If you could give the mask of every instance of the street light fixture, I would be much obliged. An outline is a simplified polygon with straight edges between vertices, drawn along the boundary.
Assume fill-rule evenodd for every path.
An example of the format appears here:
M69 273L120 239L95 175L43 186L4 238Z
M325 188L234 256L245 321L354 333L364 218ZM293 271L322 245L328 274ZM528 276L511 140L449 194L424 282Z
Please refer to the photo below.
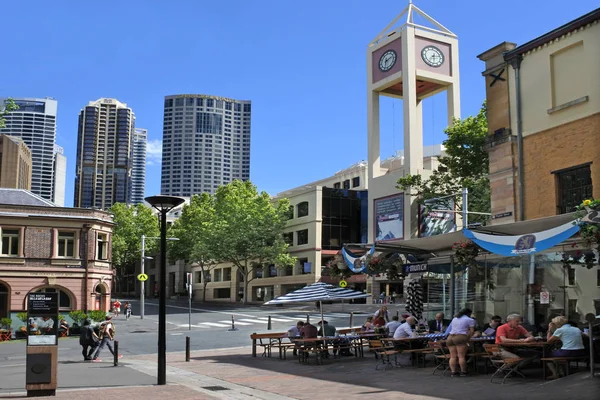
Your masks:
M145 274L145 260L149 260L154 259L151 257L145 257L145 239L160 239L160 237L147 237L144 235L142 235L141 240L142 247L141 256L141 265L140 274ZM145 314L145 282L140 282L140 319L143 319ZM174 241L178 241L180 238L167 238L167 240Z
M158 349L158 368L157 385L166 385L166 266L167 218L167 213L174 208L182 204L185 200L182 198L170 196L163 196L159 195L145 198L145 200L154 208L160 212L161 221L160 250L159 298Z

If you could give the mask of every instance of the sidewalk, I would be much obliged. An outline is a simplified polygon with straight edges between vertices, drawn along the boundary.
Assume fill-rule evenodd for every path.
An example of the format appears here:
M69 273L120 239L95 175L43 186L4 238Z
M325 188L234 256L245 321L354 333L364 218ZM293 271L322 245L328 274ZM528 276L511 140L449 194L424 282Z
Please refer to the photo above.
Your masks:
M283 360L250 356L250 347L193 352L190 363L185 361L183 353L168 353L167 386L152 386L156 381L156 355L139 356L123 359L121 367L114 367L109 363L96 364L79 362L63 365L59 377L59 388L56 399L64 399L88 395L92 389L82 390L85 381L102 389L103 400L129 398L134 399L157 400L168 396L169 400L190 399L230 399L279 400L324 398L364 399L368 395L375 395L378 400L432 400L441 399L462 400L471 398L481 400L526 398L530 400L542 399L573 398L580 400L596 400L600 391L600 378L589 378L589 373L583 372L554 381L544 382L537 377L531 377L524 381L520 379L509 379L506 384L490 383L490 375L477 375L464 378L451 378L431 375L432 368L412 368L404 357L405 367L376 371L373 356L367 355L363 360L350 357L326 361L324 365L300 365L293 357ZM23 389L19 395L13 391L12 397L4 397L0 389L0 399L24 397ZM68 379L73 367L78 370L78 375ZM4 387L6 376L0 376L0 388Z

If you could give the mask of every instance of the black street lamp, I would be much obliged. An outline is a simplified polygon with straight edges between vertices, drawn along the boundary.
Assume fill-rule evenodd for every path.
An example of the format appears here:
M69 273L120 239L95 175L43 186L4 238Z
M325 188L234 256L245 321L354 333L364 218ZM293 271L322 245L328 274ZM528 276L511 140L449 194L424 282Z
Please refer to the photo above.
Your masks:
M161 230L160 239L160 262L159 285L159 311L158 334L158 368L157 385L166 385L166 264L167 220L166 216L169 211L183 203L185 200L178 197L157 195L159 196L145 197L145 201L160 212L161 221L160 226Z

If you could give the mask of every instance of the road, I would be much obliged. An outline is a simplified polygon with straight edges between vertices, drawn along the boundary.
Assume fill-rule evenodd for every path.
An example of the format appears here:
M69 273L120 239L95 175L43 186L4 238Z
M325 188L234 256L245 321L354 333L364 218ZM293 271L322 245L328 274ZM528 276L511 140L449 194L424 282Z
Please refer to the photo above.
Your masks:
M272 309L259 307L215 305L193 304L191 317L192 325L189 331L189 312L185 302L170 302L167 306L167 352L185 351L185 337L190 336L192 350L227 348L251 345L249 335L254 332L267 332L268 317L271 316L272 331L285 331L299 320L306 320L307 312L282 308ZM152 354L157 352L158 301L146 300L145 319L139 319L139 303L132 299L133 315L128 321L123 315L114 318L116 329L116 338L119 342L119 352L125 356L129 355ZM25 362L25 341L17 341L0 343L0 368L10 365ZM81 357L78 337L59 339L59 361L77 360ZM327 321L338 328L348 327L350 316L349 312L326 312L328 305L324 305L324 316ZM320 320L320 314L313 309L308 314L313 324ZM358 315L354 316L354 325L361 325L367 315ZM230 331L232 315L235 321L235 331ZM104 350L104 357L109 357L108 350Z

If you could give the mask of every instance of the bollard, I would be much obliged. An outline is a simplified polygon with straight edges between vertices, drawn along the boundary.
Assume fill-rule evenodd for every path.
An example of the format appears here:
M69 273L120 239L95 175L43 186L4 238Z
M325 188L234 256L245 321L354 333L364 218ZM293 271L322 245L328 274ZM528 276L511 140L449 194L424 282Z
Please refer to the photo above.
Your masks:
M399 317L399 310L397 310L396 313L396 317L400 318Z
M350 319L349 328L353 328L354 320L354 312L351 312L350 315Z
M309 314L307 314L306 323L309 324L310 322L310 318Z
M268 319L267 330L271 330L272 328L272 324L271 317L269 314Z
M118 348L118 341L114 341L114 355L113 353L114 359L114 366L118 366L118 353L119 355Z
M231 318L232 323L231 328L227 331L237 331L237 328L235 328L235 324L234 315L232 315Z
M185 361L188 362L190 361L190 337L188 336L186 336L186 340L185 355Z

